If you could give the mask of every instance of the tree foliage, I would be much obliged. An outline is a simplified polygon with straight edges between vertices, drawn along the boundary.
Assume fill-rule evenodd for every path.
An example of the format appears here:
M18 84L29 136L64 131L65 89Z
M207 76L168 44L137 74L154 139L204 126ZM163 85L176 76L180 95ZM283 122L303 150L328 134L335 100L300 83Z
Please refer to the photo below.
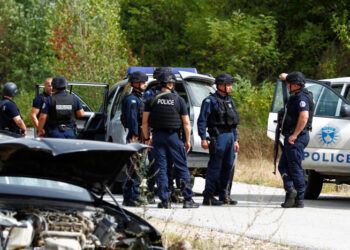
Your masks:
M122 31L119 25L119 6L117 1L107 0L58 0L55 8L52 9L49 19L49 41L54 51L56 56L51 63L53 72L57 75L62 75L72 81L84 81L114 83L123 76L128 65L128 53Z

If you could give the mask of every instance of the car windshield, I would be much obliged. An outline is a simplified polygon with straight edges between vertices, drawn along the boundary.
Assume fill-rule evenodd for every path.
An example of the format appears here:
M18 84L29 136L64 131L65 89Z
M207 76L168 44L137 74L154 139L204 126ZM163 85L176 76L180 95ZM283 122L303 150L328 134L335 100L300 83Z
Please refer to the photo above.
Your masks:
M0 179L0 194L22 195L27 196L36 196L48 198L53 198L69 200L77 200L81 201L92 202L93 200L89 192L85 189L81 187L62 182L50 180L43 179L22 177L2 176Z
M194 106L200 106L202 102L210 93L214 93L215 92L215 88L206 83L198 81L194 81L190 80L192 81L187 81L191 89L192 94L191 97Z

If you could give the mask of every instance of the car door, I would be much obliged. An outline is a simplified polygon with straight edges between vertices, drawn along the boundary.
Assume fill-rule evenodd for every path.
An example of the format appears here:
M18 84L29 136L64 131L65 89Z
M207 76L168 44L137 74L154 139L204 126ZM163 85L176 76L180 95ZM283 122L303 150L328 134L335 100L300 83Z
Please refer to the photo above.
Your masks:
M311 80L307 80L305 87L313 93L315 106L314 115L312 126L312 130L310 133L310 141L305 151L305 157L303 164L303 169L313 169L320 173L350 171L346 169L350 166L350 138L349 134L350 128L350 122L349 117L342 117L342 110L349 102L326 84L321 82ZM288 99L285 83L278 81L275 90L274 98L269 116L267 134L273 141L275 137L275 130L277 122L277 113L285 104ZM283 135L281 141L283 144Z
M108 115L106 126L106 136L105 140L111 142L120 143L125 144L126 142L127 129L124 128L120 119L121 112L122 106L122 100L126 94L130 93L130 88L127 88L126 81L124 82L119 83L118 82L119 86L114 95Z

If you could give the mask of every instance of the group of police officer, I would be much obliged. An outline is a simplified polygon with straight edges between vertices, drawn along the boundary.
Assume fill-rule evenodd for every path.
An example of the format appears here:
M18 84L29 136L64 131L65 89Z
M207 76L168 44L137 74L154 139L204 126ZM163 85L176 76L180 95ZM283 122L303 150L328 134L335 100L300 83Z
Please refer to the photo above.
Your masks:
M158 208L171 208L171 196L173 189L173 168L175 173L176 184L181 190L183 199L183 208L198 208L199 204L192 199L193 194L190 182L190 175L187 165L187 155L191 147L190 137L191 133L191 126L185 100L177 94L175 90L176 78L171 68L161 67L155 70L153 75L158 84L145 92L148 76L139 70L130 74L128 79L133 91L123 98L121 120L124 127L128 129L127 142L140 142L152 146L148 152L148 156L151 163L145 171L148 181L149 194L147 198L149 203L155 203L154 197L156 184L159 199ZM203 192L203 205L219 206L225 204L235 206L238 202L230 198L230 192L234 169L235 152L239 152L239 142L237 132L239 117L234 101L230 96L234 79L230 74L222 73L217 76L215 80L217 91L203 100L199 117L197 123L202 149L209 149L210 157L207 170L205 188ZM305 188L301 164L304 150L309 141L309 133L311 129L313 112L313 100L312 93L304 89L305 79L301 72L293 72L289 74L281 73L280 78L286 82L290 96L286 106L282 111L281 131L285 137L284 145L278 168L281 175L286 193L285 201L280 205L285 208L293 207L302 208ZM34 99L31 115L32 122L38 130L38 137L76 138L75 127L75 118L84 116L84 111L78 99L66 92L67 82L64 77L46 78L44 92ZM3 98L0 104L0 129L19 136L26 136L26 128L19 111L13 99L18 93L18 89L14 83L5 83L3 90ZM129 160L127 170L127 175L123 187L124 206L137 206L145 203L140 194L140 177L134 163ZM218 200L214 196L215 192L219 193Z
M33 103L30 117L34 126L38 132L38 137L65 138L76 138L76 126L75 122L77 117L84 117L84 111L77 97L71 95L66 92L67 84L67 80L63 77L56 77L54 78L47 78L44 84L44 92L36 97L33 101ZM0 130L4 131L9 134L15 136L25 136L27 130L19 110L13 100L18 93L17 87L15 83L9 82L4 85L3 92L3 98L0 104Z

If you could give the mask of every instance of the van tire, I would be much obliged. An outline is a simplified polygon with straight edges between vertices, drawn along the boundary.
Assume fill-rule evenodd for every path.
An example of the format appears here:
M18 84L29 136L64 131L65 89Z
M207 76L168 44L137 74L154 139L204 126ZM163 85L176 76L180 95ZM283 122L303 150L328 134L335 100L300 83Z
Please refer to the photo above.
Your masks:
M304 176L306 187L304 197L305 199L309 199L313 200L318 198L321 192L323 184L323 177L319 174L316 172L312 170L304 170Z

